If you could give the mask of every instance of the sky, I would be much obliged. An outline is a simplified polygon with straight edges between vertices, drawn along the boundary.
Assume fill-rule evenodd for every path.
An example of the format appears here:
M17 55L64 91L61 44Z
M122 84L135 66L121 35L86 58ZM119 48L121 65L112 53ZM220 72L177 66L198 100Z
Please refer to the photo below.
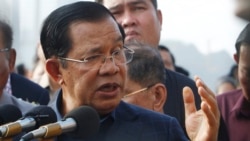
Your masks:
M162 11L163 17L162 36L161 40L168 40L172 39L179 40L192 43L196 45L201 52L205 54L222 50L226 50L231 56L234 52L234 46L237 36L247 23L234 15L234 0L158 0L159 7Z

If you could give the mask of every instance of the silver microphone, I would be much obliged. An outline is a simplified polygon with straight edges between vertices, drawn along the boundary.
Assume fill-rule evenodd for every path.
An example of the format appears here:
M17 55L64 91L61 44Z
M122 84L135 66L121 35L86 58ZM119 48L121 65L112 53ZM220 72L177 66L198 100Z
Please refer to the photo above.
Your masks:
M24 135L21 139L23 141L28 141L37 138L49 138L57 136L62 134L63 133L70 133L74 135L72 136L83 138L87 138L85 137L90 136L98 132L99 128L99 116L96 111L92 108L88 106L80 106L69 113L61 120L55 123L53 123L43 126Z
M4 138L6 137L10 137L22 132L23 131L28 131L36 129L42 125L57 121L56 115L54 111L50 107L42 105L40 106L35 107L28 112L25 116L18 120L17 121L2 125L1 127L0 125L0 137Z

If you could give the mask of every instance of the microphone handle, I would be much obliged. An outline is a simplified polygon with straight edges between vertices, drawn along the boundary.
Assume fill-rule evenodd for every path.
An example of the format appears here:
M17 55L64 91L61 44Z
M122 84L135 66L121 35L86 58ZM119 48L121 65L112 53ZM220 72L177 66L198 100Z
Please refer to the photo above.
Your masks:
M18 122L14 122L14 123L2 126L0 129L1 133L1 137L9 137L17 134L21 132L22 132L22 128L20 128L20 124Z
M46 126L42 126L42 128L46 128L46 135L45 133L44 138L48 138L57 136L62 134L62 133L74 131L77 127L77 125L74 119L72 118L68 118L61 121L59 121L56 123L49 124Z
M0 141L13 141L13 139L11 138L1 138L0 136Z
M0 127L0 137L10 137L16 135L20 133L24 130L26 130L30 128L35 126L36 125L36 121L32 118L23 118L25 119L18 120L18 121L7 124L4 125Z

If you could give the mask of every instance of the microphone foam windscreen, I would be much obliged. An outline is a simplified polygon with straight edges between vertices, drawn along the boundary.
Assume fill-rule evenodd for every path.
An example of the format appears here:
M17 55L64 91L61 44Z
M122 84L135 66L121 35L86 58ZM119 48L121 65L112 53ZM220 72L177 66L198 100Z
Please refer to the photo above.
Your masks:
M24 118L27 117L31 117L35 119L36 121L36 125L35 129L43 125L44 125L55 122L57 121L57 117L56 114L52 108L45 105L40 105L35 107L25 114Z
M1 105L0 108L0 125L7 124L5 123L13 122L17 120L22 117L22 114L18 107L15 106L10 104L4 104L6 105Z
M99 121L99 116L95 109L91 108L93 107L85 106L81 106L77 108L76 108L67 114L65 115L64 119L68 118L72 118L76 121L77 125L77 127L75 131L74 131L70 133L74 135L73 136L79 137L84 139L85 138L89 136L91 136L97 133L99 129L100 124Z

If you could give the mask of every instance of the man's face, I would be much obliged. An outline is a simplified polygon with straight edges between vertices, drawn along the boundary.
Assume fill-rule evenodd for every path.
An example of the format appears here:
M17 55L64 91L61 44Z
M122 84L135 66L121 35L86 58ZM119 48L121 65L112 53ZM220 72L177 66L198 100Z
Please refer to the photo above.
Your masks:
M161 26L162 22L162 18L161 11L155 9L151 1L152 0L104 0L103 5L107 7L115 17L119 24L123 27L126 34L126 38L125 42L127 43L133 41L137 41L151 45L155 47L157 47L159 43L160 37Z
M246 44L242 44L240 48L240 54L238 60L238 74L239 82L242 88L244 96L248 99L249 102L250 100L250 60L249 62L250 58L250 46Z
M8 52L4 51L2 52L0 52L0 77L1 75L0 82L0 94L2 94L2 92L7 82L10 71L11 67L10 69L9 61L6 54L9 52L7 51ZM4 49L5 48L3 44L4 43L3 40L2 34L0 31L0 50Z
M90 67L86 67L85 63L67 61L66 68L61 68L63 80L62 84L63 96L63 102L69 107L73 108L77 107L81 105L87 105L91 106L97 110L100 115L104 115L114 110L119 103L124 86L126 75L126 65L115 65L110 58L98 68L94 69ZM70 51L66 57L74 59L82 60L87 57L99 54L102 54L106 56L111 56L112 53L123 48L123 43L121 34L117 25L112 18L105 18L107 19L97 22L76 22L70 25L70 30L69 35L72 41L72 47Z

